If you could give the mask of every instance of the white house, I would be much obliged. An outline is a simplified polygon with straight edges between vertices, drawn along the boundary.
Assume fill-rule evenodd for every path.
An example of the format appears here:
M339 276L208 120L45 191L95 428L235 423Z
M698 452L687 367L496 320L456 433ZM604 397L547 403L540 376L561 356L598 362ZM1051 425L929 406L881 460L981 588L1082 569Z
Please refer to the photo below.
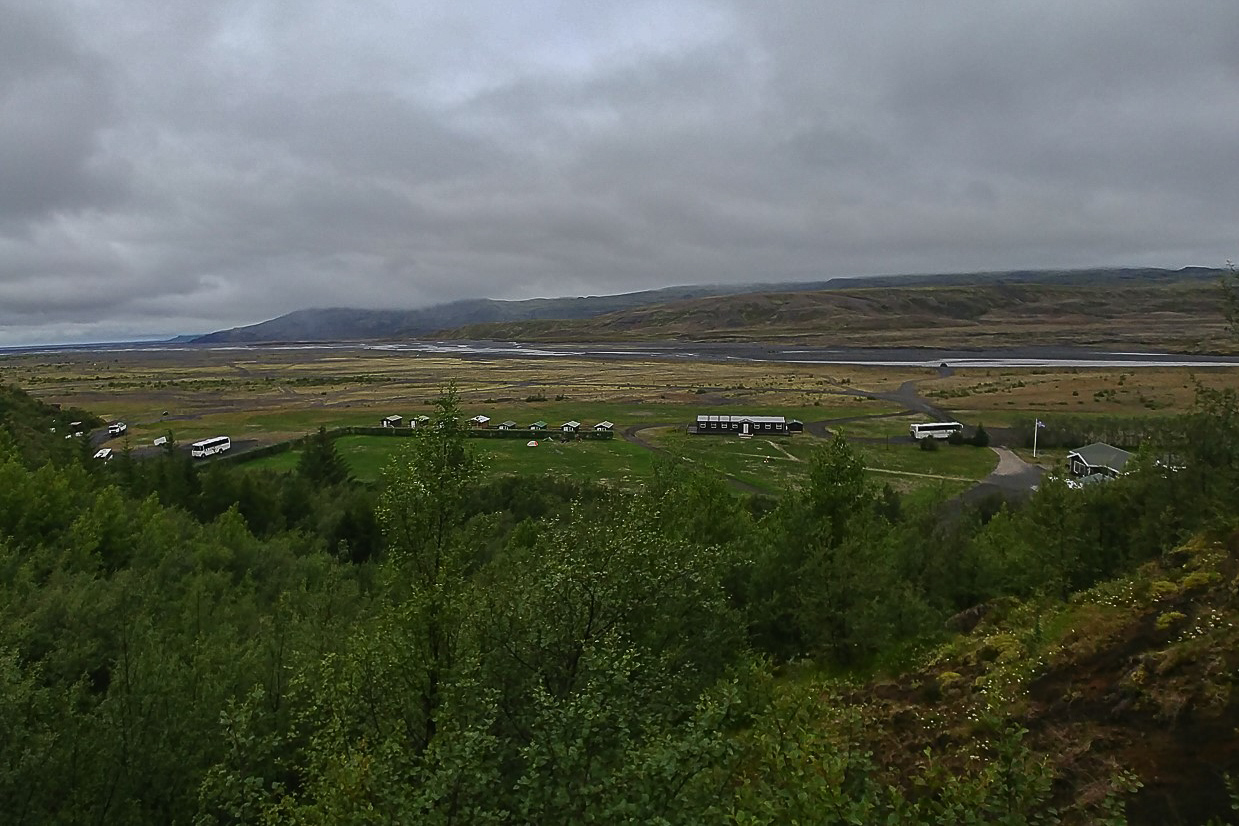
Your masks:
M609 421L602 421L593 426L593 430L597 432L614 430L615 424Z
M575 433L579 431L581 427L581 423L579 421L571 420L561 425L562 432L569 433Z

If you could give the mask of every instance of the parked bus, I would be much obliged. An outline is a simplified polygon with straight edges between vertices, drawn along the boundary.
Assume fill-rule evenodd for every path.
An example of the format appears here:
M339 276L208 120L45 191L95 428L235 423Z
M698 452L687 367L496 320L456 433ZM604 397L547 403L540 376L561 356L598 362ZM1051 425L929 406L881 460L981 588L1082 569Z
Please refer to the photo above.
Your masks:
M937 422L933 423L915 423L910 425L910 432L913 438L917 440L931 438L944 440L957 433L962 434L963 426L960 422Z
M227 451L231 448L230 438L226 436L218 436L196 442L191 445L191 456L195 458L200 458L210 456Z

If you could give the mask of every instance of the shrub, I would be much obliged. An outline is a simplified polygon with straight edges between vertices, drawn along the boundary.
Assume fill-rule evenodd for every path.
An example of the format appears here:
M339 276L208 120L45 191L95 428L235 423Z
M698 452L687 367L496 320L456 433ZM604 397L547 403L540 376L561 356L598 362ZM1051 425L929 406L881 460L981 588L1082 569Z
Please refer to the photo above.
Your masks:
M1187 617L1183 613L1176 611L1170 611L1159 615L1156 620L1155 624L1158 630L1166 630Z

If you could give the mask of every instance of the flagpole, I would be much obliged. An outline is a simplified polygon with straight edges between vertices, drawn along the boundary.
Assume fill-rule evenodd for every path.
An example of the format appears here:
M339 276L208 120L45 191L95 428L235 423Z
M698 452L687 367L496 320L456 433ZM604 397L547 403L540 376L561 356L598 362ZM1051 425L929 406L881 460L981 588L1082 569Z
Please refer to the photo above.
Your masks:
M1034 431L1034 442L1032 456L1035 459L1037 456L1037 442L1038 432L1040 428L1040 424L1039 420L1035 420Z

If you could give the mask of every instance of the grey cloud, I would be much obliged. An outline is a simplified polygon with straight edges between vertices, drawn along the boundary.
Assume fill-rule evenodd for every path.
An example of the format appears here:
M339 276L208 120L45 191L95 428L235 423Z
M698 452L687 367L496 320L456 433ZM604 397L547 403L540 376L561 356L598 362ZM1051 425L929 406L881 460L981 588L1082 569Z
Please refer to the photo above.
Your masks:
M504 298L625 291L674 283L814 279L838 275L1104 264L1215 265L1235 254L1233 216L1239 213L1234 135L1239 133L1239 15L1230 1L998 4L973 0L911 5L813 1L632 3L602 8L571 2L352 5L318 0L303 3L67 0L64 5L0 0L0 334L0 342L205 330L253 322L308 305L409 306L480 295Z
M51 21L22 9L0 4L0 111L0 223L6 224L43 217L59 210L72 210L113 202L124 195L120 171L112 168L99 156L101 135L115 117L115 106L105 64L80 47Z

